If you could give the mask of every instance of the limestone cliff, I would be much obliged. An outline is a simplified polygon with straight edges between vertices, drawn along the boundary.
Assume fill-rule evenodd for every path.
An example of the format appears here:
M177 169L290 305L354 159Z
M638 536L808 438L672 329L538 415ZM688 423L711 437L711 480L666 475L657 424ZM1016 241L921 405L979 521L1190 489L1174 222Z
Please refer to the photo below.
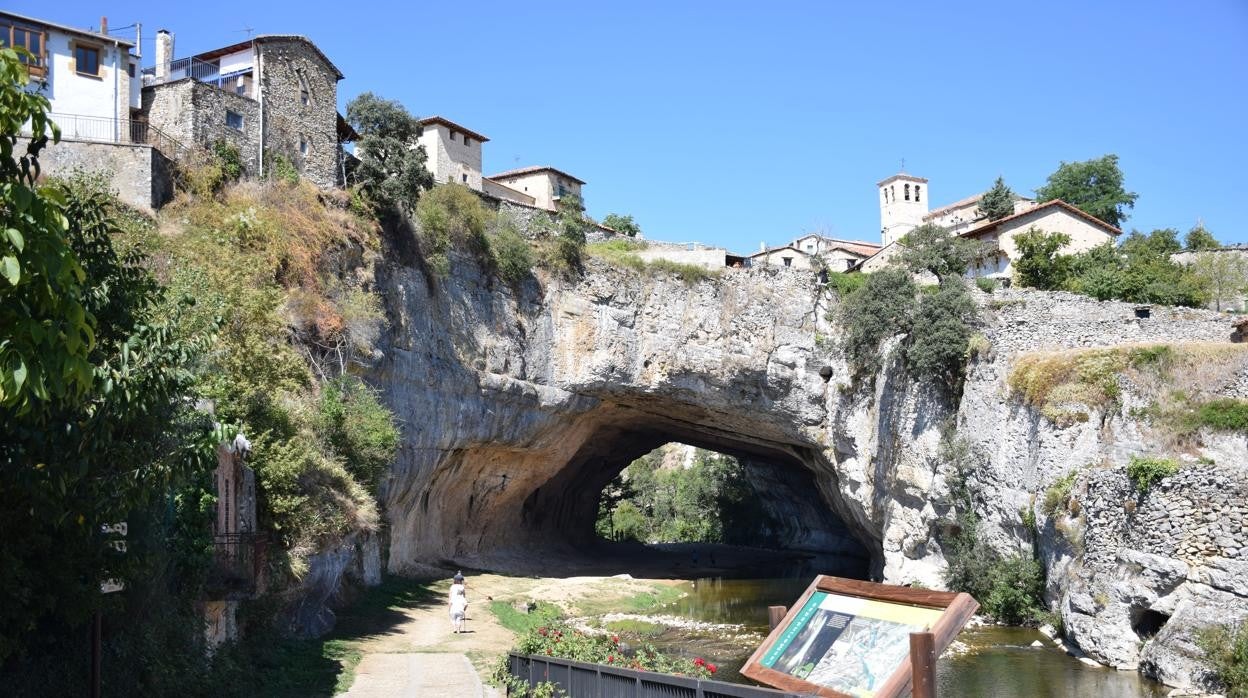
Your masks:
M1030 546L1033 534L1021 515L1055 478L1093 463L1104 464L1086 486L1083 549L1053 533L1056 522L1043 517L1036 543L1051 572L1050 600L1064 611L1072 638L1098 660L1129 667L1143 661L1153 674L1179 685L1200 678L1194 667L1163 659L1170 653L1190 653L1190 636L1165 625L1147 646L1123 634L1144 608L1182 618L1200 618L1216 600L1222 616L1248 614L1237 550L1248 543L1238 509L1216 510L1230 522L1211 546L1192 553L1146 542L1157 504L1142 503L1132 516L1117 499L1127 458L1159 448L1161 441L1127 405L1062 427L1013 395L1006 383L1014 361L1025 352L1141 342L1228 342L1231 325L1212 312L1160 309L1141 319L1131 306L1059 294L1005 291L981 295L986 342L973 360L958 407L939 391L911 380L894 359L871 381L853 381L835 342L840 329L825 317L837 301L807 272L785 269L735 269L692 285L659 273L645 275L591 261L584 275L569 281L542 275L517 290L490 280L463 259L449 278L432 282L411 266L386 265L377 276L391 323L388 343L371 376L404 424L404 445L383 492L390 529L389 567L398 572L441 561L518 569L550 550L572 550L591 540L599 490L629 461L673 439L733 454L775 470L760 481L789 482L796 471L811 480L824 514L842 525L792 533L825 549L864 552L877 579L938 585L944 563L938 535L951 516L949 485L954 469L938 457L942 432L952 423L983 462L976 475L985 534L999 551ZM1173 478L1166 495L1196 501L1197 482L1242 482L1248 450L1242 435L1209 440L1217 455L1195 480ZM1247 362L1241 354L1226 393L1244 395ZM809 502L798 502L788 514L809 522ZM1112 604L1086 603L1104 586Z

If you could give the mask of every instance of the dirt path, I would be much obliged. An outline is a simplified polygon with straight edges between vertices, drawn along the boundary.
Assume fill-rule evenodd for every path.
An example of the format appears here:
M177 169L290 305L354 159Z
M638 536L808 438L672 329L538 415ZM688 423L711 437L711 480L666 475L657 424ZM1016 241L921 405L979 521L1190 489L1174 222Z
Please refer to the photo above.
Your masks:
M401 609L402 619L385 631L370 635L358 645L364 656L356 669L356 678L346 695L350 698L388 698L395 696L490 698L503 695L487 682L495 663L514 645L515 635L502 626L488 608L491 601L510 603L539 600L557 604L573 610L590 603L600 606L651 590L662 582L614 577L530 578L486 574L469 576L467 583L469 601L467 633L453 634L444 599L449 589L449 579L432 586L437 596L429 601Z

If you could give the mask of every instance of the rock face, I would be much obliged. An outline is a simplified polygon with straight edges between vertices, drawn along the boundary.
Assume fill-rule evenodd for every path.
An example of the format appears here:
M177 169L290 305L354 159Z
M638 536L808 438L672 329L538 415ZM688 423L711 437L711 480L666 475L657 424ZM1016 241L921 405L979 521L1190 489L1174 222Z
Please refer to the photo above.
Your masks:
M586 273L574 282L545 277L514 290L482 277L469 260L460 260L449 277L434 283L409 266L387 265L377 274L391 322L388 345L371 376L404 424L404 444L383 492L390 525L389 568L397 572L443 562L496 567L519 566L550 549L572 550L591 541L599 491L630 461L667 441L679 441L775 466L750 477L783 485L776 473L800 474L810 498L789 510L800 522L787 534L826 549L865 552L872 578L937 586L945 564L937 534L951 515L949 484L955 470L938 456L942 433L952 424L981 459L979 509L988 542L1000 551L1030 547L1033 535L1019 516L1055 478L1093 463L1108 463L1104 477L1120 479L1128 456L1158 447L1155 437L1123 407L1121 411L1061 429L1010 395L1005 379L1020 352L1150 341L1227 342L1231 325L1212 312L1160 309L1141 319L1132 306L1060 294L1008 291L980 296L989 348L973 360L959 407L939 391L911 379L893 357L873 380L854 383L835 343L841 329L824 318L836 303L808 271L740 268L689 286L671 275L641 275L590 261ZM1216 546L1221 562L1192 563L1180 548L1145 542L1153 519L1145 500L1132 517L1089 501L1083 549L1055 534L1056 521L1045 521L1036 543L1051 573L1050 594L1066 615L1072 637L1097 659L1121 666L1143 665L1173 684L1200 679L1176 657L1190 649L1174 620L1198 621L1206 600L1235 598L1234 608L1248 610L1248 602L1233 584L1245 530L1221 529L1208 545ZM1217 465L1201 469L1231 482L1248 461L1243 437L1218 441ZM1141 653L1134 629L1159 619L1134 617L1147 610L1171 616ZM1094 601L1108 574L1117 580L1109 593L1122 608ZM1197 483L1175 477L1166 492L1180 498ZM1097 483L1098 503L1119 497ZM1242 370L1230 394L1248 386Z

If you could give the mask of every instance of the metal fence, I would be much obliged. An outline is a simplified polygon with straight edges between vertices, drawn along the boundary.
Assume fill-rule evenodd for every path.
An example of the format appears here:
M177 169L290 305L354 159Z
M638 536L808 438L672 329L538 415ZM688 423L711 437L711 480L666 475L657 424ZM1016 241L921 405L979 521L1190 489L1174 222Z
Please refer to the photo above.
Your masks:
M215 596L247 596L255 591L259 575L259 567L262 561L263 538L256 534L222 534L214 536L213 562L207 579L209 592Z
M508 664L510 674L532 687L544 682L554 683L570 698L797 698L809 695L710 680L641 671L606 665L585 663L573 660L509 653Z
M151 145L171 159L178 160L186 151L186 147L178 141L146 121L59 113L49 113L47 117L59 127L62 139L68 139L110 143Z
M188 78L224 89L233 89L237 84L237 77L251 71L250 67L232 73L222 74L219 65L200 61L194 58L188 57L169 61L163 65L159 75L156 67L144 68L140 76L145 87Z

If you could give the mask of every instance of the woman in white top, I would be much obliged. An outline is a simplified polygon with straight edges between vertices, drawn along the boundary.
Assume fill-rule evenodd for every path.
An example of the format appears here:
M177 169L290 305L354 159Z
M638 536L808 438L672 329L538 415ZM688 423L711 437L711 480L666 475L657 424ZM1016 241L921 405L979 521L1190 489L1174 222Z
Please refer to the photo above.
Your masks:
M455 634L463 632L467 603L465 586L462 581L457 581L450 586L449 611Z

